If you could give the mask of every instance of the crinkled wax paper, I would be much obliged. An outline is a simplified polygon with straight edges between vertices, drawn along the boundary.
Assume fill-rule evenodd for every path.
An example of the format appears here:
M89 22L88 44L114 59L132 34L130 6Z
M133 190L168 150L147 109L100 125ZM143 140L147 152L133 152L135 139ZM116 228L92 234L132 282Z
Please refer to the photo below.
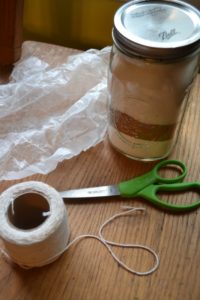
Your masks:
M107 124L107 78L108 64L110 49L109 47L101 50L92 50L72 55L64 55L58 46L53 51L52 48L47 49L43 46L43 55L37 55L41 50L37 48L33 51L37 44L27 42L23 49L23 54L21 59L15 66L11 75L11 79L8 84L0 85L0 179L4 180L19 179L37 173L45 174L56 168L57 164L65 159L69 159L83 151L95 145L103 139L105 135ZM59 63L59 57L62 53L62 63Z

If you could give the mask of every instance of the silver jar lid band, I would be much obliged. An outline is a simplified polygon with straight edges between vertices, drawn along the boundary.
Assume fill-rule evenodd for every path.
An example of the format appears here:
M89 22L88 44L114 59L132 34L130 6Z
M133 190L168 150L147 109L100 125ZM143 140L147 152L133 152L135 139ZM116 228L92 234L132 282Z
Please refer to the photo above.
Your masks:
M185 56L200 50L200 13L198 9L187 3L177 0L161 0L157 1L139 0L134 1L131 1L119 8L115 15L114 20L113 39L117 46L124 52L130 55L139 55L143 57L166 59L171 59Z

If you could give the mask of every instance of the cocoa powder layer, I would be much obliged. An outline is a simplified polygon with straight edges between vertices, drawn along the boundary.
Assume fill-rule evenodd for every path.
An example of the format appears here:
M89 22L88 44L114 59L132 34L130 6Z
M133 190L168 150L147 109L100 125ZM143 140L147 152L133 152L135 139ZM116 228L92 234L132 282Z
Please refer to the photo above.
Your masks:
M170 139L173 137L176 126L176 124L162 125L153 124L149 124L143 123L131 117L125 113L118 111L119 110L110 109L110 121L111 125L121 132L135 138L144 140L155 141L165 141Z

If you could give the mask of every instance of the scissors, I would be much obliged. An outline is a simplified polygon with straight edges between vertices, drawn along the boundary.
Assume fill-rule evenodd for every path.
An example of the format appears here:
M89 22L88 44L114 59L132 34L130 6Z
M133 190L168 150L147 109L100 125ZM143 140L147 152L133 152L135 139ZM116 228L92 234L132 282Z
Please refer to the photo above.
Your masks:
M158 196L159 191L170 192L185 191L193 189L197 189L200 190L200 182L187 182L183 183L184 178L187 174L187 169L185 165L181 161L175 160L164 160L155 165L155 167L150 171L141 176L120 183L116 185L86 188L81 189L64 191L60 193L63 198L72 199L73 198L79 199L115 196L127 197L128 198L140 197L163 209L170 210L174 212L183 212L189 211L196 208L200 206L200 199L193 203L189 204L173 204L160 199ZM166 178L158 174L163 167L172 167L180 170L179 174L174 178Z

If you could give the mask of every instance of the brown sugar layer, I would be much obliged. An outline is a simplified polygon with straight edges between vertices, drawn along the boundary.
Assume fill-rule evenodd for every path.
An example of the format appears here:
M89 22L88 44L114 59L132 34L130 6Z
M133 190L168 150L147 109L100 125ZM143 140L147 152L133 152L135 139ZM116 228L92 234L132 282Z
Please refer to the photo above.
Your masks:
M163 125L153 124L149 124L143 123L124 113L117 110L110 109L110 122L112 125L114 127L119 131L132 137L139 139L147 140L152 141L165 141L170 139L173 137L176 126L176 124Z

